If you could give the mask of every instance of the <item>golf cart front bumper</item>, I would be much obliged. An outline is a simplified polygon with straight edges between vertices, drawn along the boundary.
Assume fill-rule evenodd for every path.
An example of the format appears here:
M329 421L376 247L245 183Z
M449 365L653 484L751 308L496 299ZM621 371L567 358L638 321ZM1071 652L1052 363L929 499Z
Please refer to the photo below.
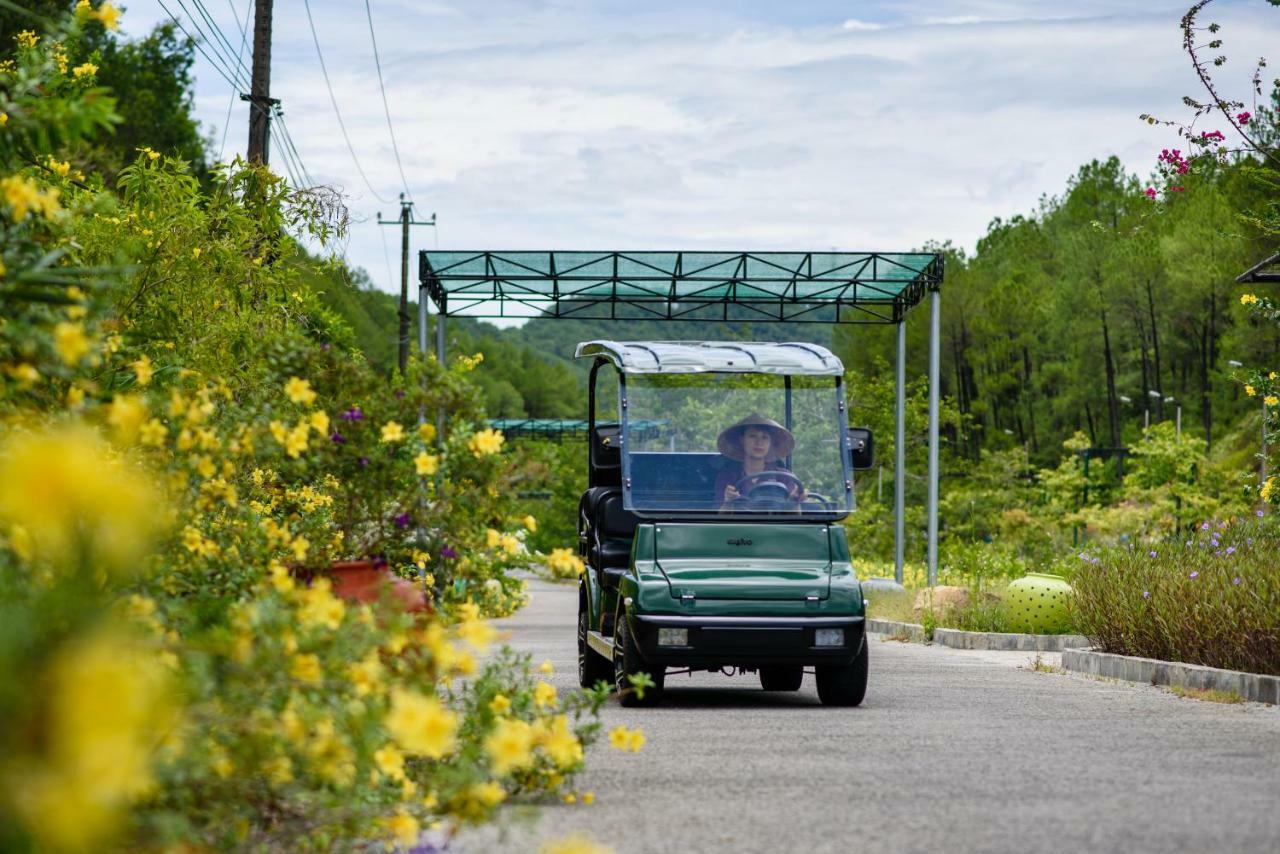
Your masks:
M631 627L639 652L645 661L670 667L718 668L727 667L846 665L851 663L864 642L865 625L863 616L817 617L755 617L660 615L633 615ZM685 645L676 645L660 643L662 629L685 630ZM840 645L818 645L818 629L843 631Z

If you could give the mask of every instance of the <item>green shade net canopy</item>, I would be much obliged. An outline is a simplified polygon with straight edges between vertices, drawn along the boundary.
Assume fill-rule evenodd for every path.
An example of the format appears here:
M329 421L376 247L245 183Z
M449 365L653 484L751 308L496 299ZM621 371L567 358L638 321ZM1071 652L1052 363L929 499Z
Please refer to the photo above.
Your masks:
M725 252L421 251L419 280L440 312L448 316L495 317L551 316L584 319L759 320L834 323L896 323L931 290L939 288L943 277L943 258L936 253L802 252L729 253Z

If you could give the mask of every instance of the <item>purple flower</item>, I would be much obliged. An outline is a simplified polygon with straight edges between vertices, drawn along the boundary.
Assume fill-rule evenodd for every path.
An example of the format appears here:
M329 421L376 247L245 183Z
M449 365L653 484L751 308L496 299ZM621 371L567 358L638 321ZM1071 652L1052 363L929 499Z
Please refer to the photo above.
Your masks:
M1089 559L1088 554L1082 551L1078 556L1083 561L1088 562Z
M406 393L404 390L397 390L394 395L397 400L401 400L405 397Z
M1149 591L1144 590L1142 594L1142 597L1145 601L1145 599L1149 599L1150 597Z
M440 551L441 557L447 559L452 559L457 558L458 555L456 551L447 545L443 545Z
M1193 571L1189 574L1189 578L1193 580L1197 578L1199 574L1198 571Z
M1225 552L1227 555L1231 555L1236 552L1236 548L1233 546L1229 546Z
M1100 562L1100 558L1095 557L1090 560L1091 565L1099 565L1101 561Z
M1220 546L1220 541L1216 538L1214 538L1211 542L1212 547L1217 548Z
M331 346L329 342L323 342L321 345L321 350L327 352Z
M1156 558L1158 555L1156 551L1153 550L1149 552L1149 557L1152 558Z
M357 405L339 414L339 416L342 420L351 421L351 422L363 420L364 415L360 407Z
M412 517L406 512L395 516L393 520L395 525L401 529L407 528L410 523Z
M345 437L339 432L335 430L330 437L331 442L335 444L345 444L347 441Z
M1253 538L1248 538L1246 542L1246 544L1250 546L1253 545Z
M1234 577L1232 583L1237 586L1241 584L1241 579L1239 576L1235 576L1237 577Z
M369 458L366 456L361 456L358 461L361 467L367 467L370 462Z
M1260 509L1256 511L1255 510L1255 515L1261 519L1264 515L1264 511Z
M1188 540L1185 542L1185 546L1188 547L1192 546L1193 542L1192 540Z
M1206 521L1200 526L1200 530L1205 531L1209 531L1210 527L1209 523Z

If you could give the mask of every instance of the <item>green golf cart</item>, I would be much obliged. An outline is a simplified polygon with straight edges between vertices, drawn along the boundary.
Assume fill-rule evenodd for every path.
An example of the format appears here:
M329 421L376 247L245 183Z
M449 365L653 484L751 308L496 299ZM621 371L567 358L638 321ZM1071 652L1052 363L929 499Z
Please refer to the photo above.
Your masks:
M589 382L588 485L579 506L579 549L586 565L579 588L578 651L580 684L614 683L622 705L651 705L660 701L667 676L699 670L757 674L764 691L798 691L807 668L815 672L818 694L823 704L857 706L864 697L868 671L864 602L840 521L854 508L853 471L872 466L871 431L848 427L841 361L823 347L803 343L588 342L579 344L575 356L593 360Z

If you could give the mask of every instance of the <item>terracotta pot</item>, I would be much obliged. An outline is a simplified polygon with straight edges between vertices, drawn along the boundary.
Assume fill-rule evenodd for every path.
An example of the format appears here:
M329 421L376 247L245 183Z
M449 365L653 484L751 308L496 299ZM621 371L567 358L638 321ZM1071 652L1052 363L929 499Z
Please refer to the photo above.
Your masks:
M384 588L390 587L391 597L409 612L427 612L431 610L423 591L410 581L394 575L382 561L363 560L333 562L327 572L332 581L334 594L346 600L364 603L376 603L381 600Z

